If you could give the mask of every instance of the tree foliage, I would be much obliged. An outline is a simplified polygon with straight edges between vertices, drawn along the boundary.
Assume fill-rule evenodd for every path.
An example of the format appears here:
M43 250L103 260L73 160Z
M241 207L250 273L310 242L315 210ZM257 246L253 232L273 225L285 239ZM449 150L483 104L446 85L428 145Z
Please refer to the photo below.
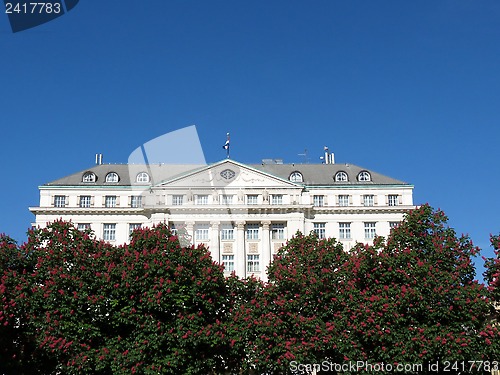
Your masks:
M233 317L241 326L242 330L251 332L247 345L247 369L254 368L261 372L274 373L283 373L292 361L307 363L314 361L320 361L326 358L339 359L340 354L336 346L336 338L340 330L338 326L341 300L339 294L339 289L342 281L341 268L347 257L340 244L333 239L321 240L316 235L304 236L298 232L278 253L268 271L269 281L253 299L249 299Z
M213 262L207 249L180 242L165 225L135 231L128 245L114 246L96 239L91 231L79 232L71 223L57 222L30 232L27 243L19 246L9 237L0 235L0 374L144 374L293 373L293 364L343 364L353 361L375 364L424 364L422 373L428 372L428 365L439 362L499 361L500 355L500 332L494 322L492 301L499 301L500 280L499 236L491 237L497 257L486 260L488 288L476 281L471 259L479 251L467 237L458 237L448 225L445 214L425 205L409 213L401 224L386 238L377 237L372 245L359 244L349 252L336 239L320 239L313 233L306 235L298 233L281 249L268 269L268 284L253 278L241 280L234 275L224 279L221 266Z
M448 361L466 362L471 361L496 360L499 352L498 331L487 324L486 318L491 309L487 291L483 285L474 280L474 269L471 258L479 251L467 237L457 237L454 231L446 225L447 217L440 211L434 211L428 206L423 206L409 213L405 220L393 230L387 240L380 238L376 240L373 246L357 246L346 265L346 273L352 275L344 290L351 297L343 315L347 328L344 335L351 345L346 348L345 356L352 360L362 359L369 362L400 363L421 363L425 364Z
M471 259L479 251L467 237L457 237L453 229L449 228L445 214L426 205L410 212L401 224L393 230L387 239L378 237L371 246L359 244L348 254L335 239L321 240L312 233L308 237L299 233L281 249L268 271L270 283L266 285L255 299L247 302L246 307L237 317L245 329L253 331L247 355L251 366L260 371L276 374L291 372L296 363L320 364L324 361L337 364L360 361L373 364L422 364L424 373L434 363L498 360L500 337L498 329L489 324L487 318L491 310L488 290L474 279L475 273Z
M15 292L4 297L9 299L7 306L20 306L15 315L20 319L25 340L35 343L36 347L30 354L30 360L40 359L45 365L39 373L92 374L149 373L178 373L180 368L185 373L205 374L223 367L221 352L226 348L221 330L225 309L227 290L221 267L213 263L207 250L202 247L181 247L177 238L172 236L166 226L160 225L152 229L143 229L135 232L129 245L116 247L94 239L90 232L82 233L68 223L56 222L45 228L31 232L28 242L22 249L25 256L32 260L30 266L23 269L22 276L14 269L7 269L2 285L17 283ZM21 328L12 319L7 325L15 330ZM4 301L4 314L9 312Z
M29 265L29 261L19 249L16 242L8 236L0 235L0 270L1 274L0 289L0 372L8 374L29 373L29 368L34 368L38 365L32 355L37 345L32 341L28 339L27 330L27 320L23 310L22 306L28 297L21 294L19 290L26 273L30 269Z
M491 236L490 241L495 253L496 257L486 259L486 271L484 275L487 282L489 290L494 301L500 304L500 234L495 236Z

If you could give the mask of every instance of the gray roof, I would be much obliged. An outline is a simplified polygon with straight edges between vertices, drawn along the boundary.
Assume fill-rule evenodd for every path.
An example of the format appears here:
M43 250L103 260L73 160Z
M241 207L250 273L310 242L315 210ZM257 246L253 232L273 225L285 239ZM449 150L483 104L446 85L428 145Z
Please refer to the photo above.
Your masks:
M44 186L117 186L148 185L143 183L136 183L135 179L138 173L146 172L155 179L151 182L155 184L192 173L198 170L210 167L206 165L156 164L143 165L139 164L103 164L93 166L87 169L48 183ZM247 164L248 167L285 180L289 180L290 174L294 172L300 172L303 177L303 184L307 186L364 185L409 185L404 182L352 164ZM341 171L345 172L348 176L348 182L335 182L334 176ZM111 172L116 172L120 178L118 182L105 182L106 175ZM358 174L364 170L370 173L371 181L357 181ZM96 182L83 182L82 177L89 172L95 173L96 177ZM212 165L218 165L227 162L232 162L242 166L246 165L226 159Z
M141 164L102 164L100 165L95 165L89 168L46 184L45 186L104 186L120 186L143 185L148 185L146 184L135 183L135 179L138 173L145 172L154 177L153 183L160 183L161 181L168 180L180 175L205 167L207 165L183 165L151 164L147 165ZM120 180L116 183L105 182L107 173L116 172ZM83 182L82 177L89 172L96 174L96 182Z
M352 164L259 164L250 166L266 173L288 180L291 174L296 171L302 173L304 184L310 186L353 185L398 185L402 184L407 185L407 183ZM370 173L371 178L371 182L358 181L358 176L361 171L366 171ZM341 171L345 172L348 176L348 182L335 182L335 175Z

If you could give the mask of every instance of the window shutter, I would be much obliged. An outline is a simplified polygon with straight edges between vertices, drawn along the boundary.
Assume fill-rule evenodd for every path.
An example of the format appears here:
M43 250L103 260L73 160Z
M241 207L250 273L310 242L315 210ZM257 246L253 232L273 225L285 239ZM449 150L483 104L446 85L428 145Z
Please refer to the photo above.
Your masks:
M389 205L389 195L387 195L385 196L386 202L386 203L384 204Z
M69 196L65 196L65 200L64 205L65 207L69 206Z
M91 196L91 200L90 204L91 202L91 207L93 207L95 203L95 197L93 196Z
M120 196L116 196L116 202L115 206L118 207L119 207L120 203Z
M402 197L402 195L398 195L398 202L401 206L403 204Z
M378 196L376 195L373 196L373 201L374 205L377 205L378 203Z
M81 207L81 196L78 196L76 197L77 201L77 206L80 207Z

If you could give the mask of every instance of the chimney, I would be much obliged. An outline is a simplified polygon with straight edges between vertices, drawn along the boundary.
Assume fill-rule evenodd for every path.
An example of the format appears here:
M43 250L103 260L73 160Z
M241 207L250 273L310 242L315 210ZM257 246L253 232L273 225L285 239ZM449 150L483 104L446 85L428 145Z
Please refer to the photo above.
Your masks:
M95 161L96 165L102 165L103 161L103 154L95 154Z
M326 145L324 148L324 156L319 159L321 159L323 160L325 164L335 164L334 155L334 154L329 152L329 149Z

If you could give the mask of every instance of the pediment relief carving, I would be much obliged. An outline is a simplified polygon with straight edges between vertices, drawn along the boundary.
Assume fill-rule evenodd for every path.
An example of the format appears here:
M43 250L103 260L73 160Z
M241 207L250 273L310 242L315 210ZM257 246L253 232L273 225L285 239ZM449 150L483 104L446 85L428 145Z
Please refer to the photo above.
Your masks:
M170 182L165 182L160 185L163 186L198 188L227 188L276 187L289 188L294 186L290 183L258 171L244 168L237 165L228 165L225 164L194 173Z

